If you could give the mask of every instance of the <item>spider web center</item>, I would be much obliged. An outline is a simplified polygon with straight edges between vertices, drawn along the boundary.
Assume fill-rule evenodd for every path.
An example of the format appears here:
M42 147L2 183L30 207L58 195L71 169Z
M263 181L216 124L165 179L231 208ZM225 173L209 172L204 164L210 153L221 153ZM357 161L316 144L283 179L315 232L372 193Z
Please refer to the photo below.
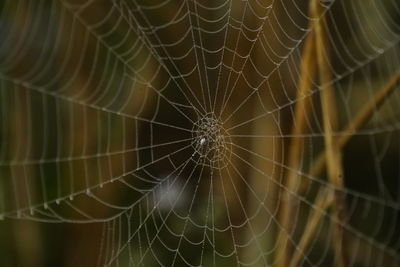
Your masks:
M200 163L208 167L218 169L225 168L228 164L231 153L231 139L229 135L223 126L220 120L212 113L207 113L202 117L195 123L194 123L192 131L194 154L201 158Z

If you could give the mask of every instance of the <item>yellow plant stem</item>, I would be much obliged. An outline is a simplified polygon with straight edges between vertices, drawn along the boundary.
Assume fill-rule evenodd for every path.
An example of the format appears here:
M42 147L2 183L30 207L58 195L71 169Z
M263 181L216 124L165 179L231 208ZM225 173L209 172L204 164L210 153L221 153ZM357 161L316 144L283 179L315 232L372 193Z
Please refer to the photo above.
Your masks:
M386 84L377 91L372 99L365 104L354 118L344 130L344 135L340 136L338 142L341 148L345 146L351 138L353 134L367 123L376 110L380 108L390 95L400 83L400 70L392 76ZM315 207L313 213L310 217L311 218L308 222L306 228L303 233L297 249L292 258L291 267L297 266L309 243L317 228L318 222L320 221L323 210L326 210L332 203L332 191L325 187L319 190L318 197L315 202ZM313 167L311 173L310 173L312 177L318 177L323 171L326 166L326 160L325 153L321 153Z
M318 227L318 224L322 216L324 211L331 205L334 199L333 196L332 191L326 190L320 190L315 201L316 203L312 211L304 231L303 232L299 243L293 255L290 263L290 267L295 267L299 266L300 261L305 253L306 255L306 249L313 236L315 232Z
M366 103L343 131L340 137L338 137L338 143L341 148L344 147L353 136L355 132L364 126L370 119L375 112L382 106L385 101L394 91L400 83L400 70L394 74L384 86L379 89L371 99L371 100ZM316 177L322 174L326 166L326 153L321 153L317 158L314 165L310 172L311 177Z
M326 26L321 7L318 1L313 1L313 11L316 17L321 18L315 25L316 39L317 61L320 85L322 86L320 93L324 133L325 150L327 162L327 169L328 179L335 189L334 199L332 212L333 216L337 220L332 220L332 245L335 253L336 261L336 266L342 267L346 266L346 252L343 246L344 231L341 224L345 219L345 201L342 188L344 187L343 178L342 157L338 139L332 135L337 129L337 115L334 86L331 84L332 76L329 67L329 46L327 38L327 34Z
M306 132L307 126L307 115L310 109L312 101L310 97L303 97L310 94L313 85L312 81L316 74L315 51L315 36L313 32L310 32L305 42L303 56L301 62L301 71L298 83L299 89L296 98L299 99L295 108L295 117L292 130L292 136L288 156L287 165L291 168L286 172L283 184L285 189L281 190L280 215L281 229L278 235L278 248L276 258L278 267L287 267L290 253L291 242L289 238L293 229L292 220L293 208L296 204L297 199L293 195L299 186L299 178L298 173L290 170L297 170L301 168L301 156L303 148L303 139L301 136Z

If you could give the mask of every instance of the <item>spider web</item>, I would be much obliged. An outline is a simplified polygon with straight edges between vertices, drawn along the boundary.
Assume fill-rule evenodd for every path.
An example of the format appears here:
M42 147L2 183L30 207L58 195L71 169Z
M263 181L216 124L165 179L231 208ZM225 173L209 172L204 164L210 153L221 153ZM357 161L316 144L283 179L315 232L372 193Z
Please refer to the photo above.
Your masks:
M249 0L151 0L52 0L5 0L0 3L0 104L0 219L5 220L31 220L41 224L60 223L100 225L98 252L93 260L100 266L277 266L310 266L399 266L400 232L400 156L398 103L400 98L398 87L399 73L400 6L397 0L307 1ZM329 176L330 162L324 158L327 134L340 142L342 156L343 184L334 183ZM327 91L334 92L331 99L336 107L338 126L327 132L324 126L324 106L319 98ZM315 38L317 26L326 29L326 39L320 50L313 45L308 68L306 63L308 43ZM327 79L311 67L318 58L323 61L329 74ZM368 102L372 111L361 126L355 120ZM301 140L294 166L290 161L292 140ZM303 127L298 123L296 106L306 102ZM389 88L390 92L377 99L381 88ZM320 170L315 170L316 163L323 161ZM312 13L313 2L320 12Z

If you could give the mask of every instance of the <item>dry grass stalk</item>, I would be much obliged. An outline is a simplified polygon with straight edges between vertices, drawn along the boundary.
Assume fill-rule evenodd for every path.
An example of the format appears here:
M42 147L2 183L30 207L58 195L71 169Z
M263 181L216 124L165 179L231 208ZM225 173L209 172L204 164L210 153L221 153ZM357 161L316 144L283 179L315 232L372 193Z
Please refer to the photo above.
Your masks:
M296 98L300 99L297 103L295 109L295 117L292 130L293 137L290 145L287 164L291 170L296 170L301 168L301 154L303 147L303 139L301 136L306 132L307 124L307 115L309 112L311 105L311 98L303 96L310 94L312 87L312 79L316 76L315 47L315 36L313 32L311 32L305 42L304 53L301 61L300 76L298 83L299 90L298 90ZM293 228L290 224L290 219L295 202L297 201L291 193L297 190L299 180L298 173L293 171L288 170L285 175L284 185L287 190L282 190L280 221L283 229L280 232L278 237L277 266L284 267L288 266L289 252L289 245L290 243L287 235L290 234Z
M381 107L390 94L391 94L400 82L400 71L398 71L374 96L360 111L348 125L336 142L340 149L347 144L355 132L367 123L377 108ZM289 149L289 156L288 165L293 169L299 169L300 161L300 152L303 144L302 140L299 136L304 133L306 124L306 115L311 103L309 98L304 98L296 104L295 117L295 121L296 127L293 127L291 145ZM307 79L307 74L311 79L315 74L315 64L313 64L313 51L315 47L315 39L314 35L310 34L306 41L305 49L301 64L301 76L299 83L298 99L308 92L311 87L310 80ZM321 217L321 211L315 210L300 240L299 245L292 258L291 266L296 266L311 238ZM285 230L289 228L289 219L293 205L293 200L287 192L284 192L281 205L283 211L281 217L282 226ZM285 237L285 233L281 232L279 236L278 243L279 247L277 256L278 266L288 266L287 262L289 254L287 249L288 243L287 237ZM317 158L310 172L311 176L316 177L320 176L326 167L326 153L324 150ZM288 172L285 181L285 186L291 191L296 190L296 177L299 175L293 172ZM328 197L323 197L328 190L322 190L316 201L315 206L325 209L329 207L332 201L327 201Z
M325 150L327 162L328 181L337 189L334 196L333 209L333 216L340 222L344 221L345 217L345 201L340 189L344 187L343 179L342 157L340 147L338 143L338 139L332 135L337 129L337 113L335 99L335 94L333 85L329 84L332 79L332 75L329 66L329 46L327 38L327 31L322 9L318 1L312 2L312 11L315 17L321 18L315 25L317 61L320 85L328 85L320 91L320 95L322 107L322 111L324 134ZM343 228L339 222L332 227L332 243L337 261L335 265L341 267L346 266L346 259L343 238Z
M376 110L380 108L388 97L400 83L400 71L399 71L393 75L386 84L377 91L372 99L364 105L358 113L345 129L343 135L339 137L338 143L341 148L345 146L349 140L353 137L353 134L367 123ZM318 197L315 202L315 208L309 220L306 228L300 240L299 245L292 258L291 266L297 266L316 229L322 214L322 211L328 208L332 204L330 191L325 188L321 191L322 187L318 193ZM313 166L311 173L312 177L317 177L322 173L326 166L326 154L322 152Z
M323 211L327 209L333 202L334 198L333 197L332 191L324 190L320 190L316 199L316 204L314 208L311 213L310 217L302 235L300 241L296 250L293 255L290 263L290 267L294 267L299 266L300 261L305 253L306 253L306 249L313 236L315 232L318 227L318 224L323 214Z
M366 103L352 120L343 131L343 133L338 139L338 144L341 148L344 147L353 136L355 132L364 126L369 120L377 109L381 107L385 101L394 91L400 83L400 70L395 73L383 87L376 92L374 96L370 101ZM322 174L326 166L326 153L321 153L317 158L310 172L310 176L317 177Z

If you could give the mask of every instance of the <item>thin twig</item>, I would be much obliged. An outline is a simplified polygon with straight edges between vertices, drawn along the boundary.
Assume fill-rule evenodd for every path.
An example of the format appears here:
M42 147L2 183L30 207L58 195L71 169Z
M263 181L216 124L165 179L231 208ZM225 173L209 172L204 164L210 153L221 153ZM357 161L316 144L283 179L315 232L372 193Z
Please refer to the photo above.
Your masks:
M335 191L333 207L333 214L340 223L345 220L345 201L340 189L343 188L343 174L341 150L338 144L338 139L331 134L337 130L337 114L334 87L331 83L323 89L320 93L322 108L322 112L324 132L325 150L327 162L328 180L339 190ZM324 18L322 16L322 9L318 2L314 0L313 5L313 11L316 16L321 18L315 25L317 59L319 78L320 84L327 84L333 79L329 67L329 46L327 38L327 31ZM342 267L346 266L346 260L343 238L343 227L338 223L332 227L333 232L332 237L332 243L337 261L336 266Z
M388 98L388 97L400 83L400 71L399 71L392 76L386 84L377 91L372 99L364 105L354 118L345 129L345 135L340 137L338 142L340 147L344 147L351 138L355 132L368 122L376 110L380 108ZM315 202L315 209L311 218L308 222L300 241L297 249L292 258L291 266L296 266L309 243L316 229L316 227L321 217L322 211L328 208L333 202L327 199L331 199L332 196L325 186L324 190L319 189L318 197ZM320 175L326 166L326 160L325 153L323 153L318 157L314 168L312 169L311 174L314 177Z
M295 118L293 124L292 133L294 137L291 140L287 165L292 169L299 169L301 162L301 153L303 146L303 138L300 136L305 133L307 124L307 115L311 105L311 98L308 97L304 98L304 95L308 95L310 93L312 86L312 80L316 73L315 52L315 37L312 31L307 38L305 43L304 52L301 62L301 71L299 81L299 89L297 95L297 99L302 99L297 102L295 109ZM287 233L292 233L292 227L290 224L290 217L296 200L289 192L295 191L298 186L298 173L290 171L287 171L285 176L284 185L289 190L284 190L282 191L280 220L283 228L279 233L278 239L277 266L284 267L288 266L289 244Z
M334 198L333 197L332 191L324 190L320 190L317 196L315 203L315 207L312 212L302 235L299 243L290 263L290 267L297 267L301 259L306 252L306 249L318 226L318 224L323 214L323 211L327 209L333 202Z
M347 126L344 130L342 135L339 137L338 144L340 148L344 147L357 131L365 125L376 111L378 109L382 106L385 101L397 87L400 83L400 70L395 73L385 85L375 93L374 97L362 107L362 108L354 118ZM312 169L309 173L313 177L317 177L321 175L324 170L326 166L326 155L323 151L316 159Z

